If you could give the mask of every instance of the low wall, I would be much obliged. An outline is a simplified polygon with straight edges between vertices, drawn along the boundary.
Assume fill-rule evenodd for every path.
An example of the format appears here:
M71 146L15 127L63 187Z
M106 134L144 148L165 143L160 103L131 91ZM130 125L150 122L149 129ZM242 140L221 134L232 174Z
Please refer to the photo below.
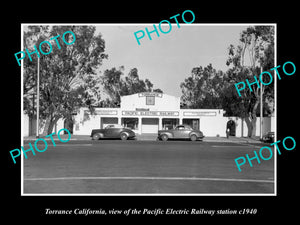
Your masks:
M207 117L204 119L200 119L200 129L204 134L206 136L217 136L226 137L226 132L227 122L232 119L235 123L236 127L236 137L247 137L248 131L247 125L245 121L238 117ZM267 132L271 131L275 131L275 117L264 117L263 120L262 133L264 134ZM256 131L255 136L260 136L260 117L257 117L256 126Z
M239 137L247 137L248 131L247 125L245 121L238 117L223 117L226 118L228 122L231 119L235 122L236 126L236 136ZM275 117L263 117L263 121L262 132L264 134L267 132L271 131L275 131ZM260 136L260 117L257 117L256 124L256 131L255 136ZM226 133L225 134L226 136Z

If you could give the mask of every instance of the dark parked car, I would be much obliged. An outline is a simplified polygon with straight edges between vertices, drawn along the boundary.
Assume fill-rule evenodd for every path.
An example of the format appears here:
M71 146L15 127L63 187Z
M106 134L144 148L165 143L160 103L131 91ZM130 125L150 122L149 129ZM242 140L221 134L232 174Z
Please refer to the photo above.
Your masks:
M93 140L98 140L104 138L119 138L123 140L131 139L135 138L135 132L130 129L122 127L121 125L109 125L102 129L93 129L91 133L91 136Z
M268 142L273 143L274 141L275 133L273 132L267 132L267 133L263 135L262 140L264 142Z
M157 139L160 140L166 141L169 139L190 139L191 141L202 140L204 137L203 133L201 131L192 129L190 126L186 125L179 125L174 128L176 129L164 130L159 130Z

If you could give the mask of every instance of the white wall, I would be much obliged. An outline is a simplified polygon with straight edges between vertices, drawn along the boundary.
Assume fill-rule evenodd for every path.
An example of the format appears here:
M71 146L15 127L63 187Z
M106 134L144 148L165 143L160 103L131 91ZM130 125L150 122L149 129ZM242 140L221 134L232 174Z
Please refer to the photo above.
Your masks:
M226 136L226 124L228 120L223 117L201 117L200 120L200 130L203 132L204 136L208 136L215 137L218 135L219 136Z
M248 129L245 121L242 122L242 119L238 117L201 117L200 120L200 129L204 134L205 136L209 136L214 137L218 135L222 137L226 137L226 128L227 122L231 119L235 121L236 125L236 137L247 137L248 131ZM263 134L270 131L275 131L275 117L264 117L263 120ZM261 118L257 117L256 126L256 132L255 136L260 136L260 119ZM242 131L242 126L243 128L243 134Z
M75 116L74 115L74 120L73 135L90 135L92 129L100 129L100 121L101 117L98 115L90 115L90 113L88 113L84 114L84 111L88 109L86 108L81 108L79 113Z
M214 137L218 135L222 137L226 137L226 126L227 122L231 119L235 121L236 125L236 137L240 137L243 135L243 137L247 137L248 129L245 121L242 122L242 119L237 117L224 117L218 114L215 116L200 116L200 129L204 134L205 136L210 137L208 136ZM120 109L113 109L118 111L118 115L105 115L107 116L99 115L88 115L88 117L84 118L84 113L83 113L86 108L82 108L78 114L74 118L73 135L90 135L91 130L100 128L101 117L120 117L119 121L122 116L121 115ZM263 117L263 134L269 131L275 131L275 117ZM30 132L29 131L30 126L29 125L30 121L28 115L24 114L23 117L23 137L29 136ZM64 128L64 120L60 119L54 128L53 132L57 133L60 129ZM256 136L260 136L260 119L258 116L256 124ZM43 125L45 121L41 120L40 134L43 130ZM139 124L139 129L141 129L141 124ZM242 132L242 126L243 127L243 134ZM35 134L35 128L34 130L34 136Z
M23 136L25 137L29 136L29 116L25 114L23 114Z
M32 136L36 136L36 118L30 119L28 115L27 114L23 114L23 137ZM64 128L64 121L63 119L59 119L53 129L53 132L57 133L60 129ZM41 134L43 132L45 124L45 120L40 119L39 122L39 134ZM32 127L31 127L30 127L30 123L31 121ZM31 131L30 133L30 128L31 128Z
M231 119L235 121L236 125L236 135L237 137L241 137L243 134L243 137L247 137L248 131L248 129L245 121L242 121L242 119L237 117L224 117L224 118L226 121L225 125L230 119ZM264 117L263 120L263 126L262 133L265 134L266 132L273 131L274 133L275 129L275 117ZM255 136L260 136L260 117L257 117L256 126L256 131ZM242 133L242 129L243 127L243 131ZM226 125L225 126L226 128Z

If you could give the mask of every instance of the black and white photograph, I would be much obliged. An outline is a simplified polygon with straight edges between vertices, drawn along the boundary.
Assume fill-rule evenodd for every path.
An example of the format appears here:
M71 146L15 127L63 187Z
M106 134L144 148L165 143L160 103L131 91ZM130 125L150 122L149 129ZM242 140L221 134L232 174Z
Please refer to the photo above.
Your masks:
M23 160L23 194L125 194L184 195L213 194L236 195L241 194L276 195L274 149L270 144L275 141L276 122L275 81L274 71L276 48L276 24L180 24L165 22L159 26L151 24L79 24L23 24L23 45L25 50L17 55L23 70L23 137L25 154ZM292 65L286 65L286 71L292 71ZM269 75L259 76L265 70ZM254 76L260 79L256 84Z
M297 195L298 154L297 149L298 112L297 103L297 61L298 53L295 5L287 2L281 3L255 2L239 3L229 2L206 4L200 2L192 8L174 3L167 6L150 2L122 5L116 2L111 6L102 3L80 2L68 2L66 7L59 3L20 6L13 12L9 9L4 19L2 64L4 69L2 86L3 140L5 176L3 182L5 198L3 215L8 218L23 218L27 221L72 222L92 222L102 223L106 220L121 219L123 223L132 218L159 222L166 218L168 222L212 222L216 219L260 222L264 218L271 222L295 216L298 208L292 205Z

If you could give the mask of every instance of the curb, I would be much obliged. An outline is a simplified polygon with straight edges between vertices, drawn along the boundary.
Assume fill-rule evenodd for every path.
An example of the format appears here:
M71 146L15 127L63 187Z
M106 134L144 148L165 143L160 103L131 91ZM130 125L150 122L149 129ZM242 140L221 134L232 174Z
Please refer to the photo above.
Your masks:
M233 140L205 140L205 139L202 141L207 142L213 142L228 143L254 143L252 144L257 143L262 143L258 141L254 141L240 140L242 141L235 140L237 141Z
M257 140L247 140L243 139L239 140L235 140L224 138L225 139L221 138L207 137L209 138L204 138L202 142L210 142L229 143L253 143L251 144L263 143ZM137 137L136 140L141 141L156 141L156 138L152 137L145 138ZM68 142L75 140L90 140L92 139L88 136L84 137L77 138L77 137L71 138ZM39 138L29 137L23 137L23 141L34 141L38 139ZM38 137L46 140L51 140L51 138L50 137L44 138L46 137ZM52 138L54 139L52 140L59 141L60 141L57 136Z
M23 139L23 141L34 141L38 139L38 138L34 138L36 139ZM85 140L83 139L79 139L73 138L75 139L71 139L67 142L74 140ZM61 141L57 138L53 138L53 140L57 141ZM42 139L47 140L52 140L47 138L42 138ZM38 137L40 138L42 137Z

